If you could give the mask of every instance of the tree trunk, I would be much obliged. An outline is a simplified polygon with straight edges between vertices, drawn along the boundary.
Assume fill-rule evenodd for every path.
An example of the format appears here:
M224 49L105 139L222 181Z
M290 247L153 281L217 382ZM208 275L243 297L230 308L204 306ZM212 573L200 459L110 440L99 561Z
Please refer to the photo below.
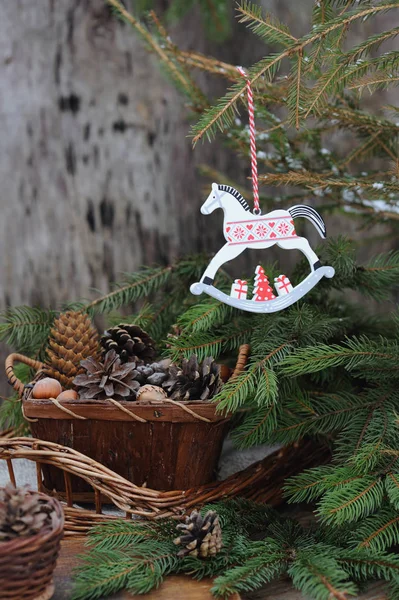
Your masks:
M158 62L150 56L134 32L112 15L105 2L97 0L35 0L4 2L0 24L0 44L3 67L1 82L1 163L3 234L0 238L0 307L25 303L58 306L63 302L87 296L92 287L105 291L121 272L133 270L142 263L170 261L176 254L208 248L216 251L222 241L220 219L201 220L198 210L204 195L196 167L204 160L216 168L237 167L238 163L232 152L222 152L218 144L200 146L193 152L187 135L189 124L181 98L160 72ZM264 52L265 47L243 28L222 45L207 42L195 12L191 11L172 32L176 41L197 50L214 52L234 63L250 64ZM223 92L223 83L210 81L216 95ZM243 179L247 167L240 166Z
M118 277L118 272L134 270L140 263L171 259L179 247L179 203L176 188L191 161L189 144L185 139L186 127L181 118L182 106L177 94L166 82L136 36L112 16L103 2L71 0L62 2L23 0L4 4L0 28L3 61L2 94L1 178L3 185L3 214L4 231L0 240L2 305L27 303L57 305L61 302L87 295L90 287L106 290L110 281Z

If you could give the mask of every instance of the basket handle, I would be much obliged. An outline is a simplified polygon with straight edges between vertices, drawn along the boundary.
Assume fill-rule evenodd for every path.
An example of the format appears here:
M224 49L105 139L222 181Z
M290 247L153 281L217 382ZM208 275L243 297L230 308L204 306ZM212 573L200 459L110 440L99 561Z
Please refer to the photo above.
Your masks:
M37 371L43 368L44 365L41 362L17 353L12 353L6 358L5 365L5 370L8 381L18 393L20 395L22 395L25 385L23 382L18 379L14 372L14 362L20 362L25 364Z
M235 368L230 378L234 378L240 374L244 369L248 361L249 356L250 352L250 344L244 344L239 347L239 350L237 360Z

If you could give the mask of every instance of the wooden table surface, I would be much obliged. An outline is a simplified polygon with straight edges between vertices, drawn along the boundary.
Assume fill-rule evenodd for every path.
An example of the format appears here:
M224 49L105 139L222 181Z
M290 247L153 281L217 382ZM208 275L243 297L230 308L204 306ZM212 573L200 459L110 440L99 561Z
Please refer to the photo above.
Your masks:
M149 600L215 600L210 591L212 580L195 581L185 576L169 576L159 589L139 598ZM72 587L71 574L74 567L78 565L78 555L85 552L84 538L65 538L62 543L60 556L58 560L54 581L56 589L52 600L70 600ZM302 594L294 590L288 578L272 582L256 592L243 595L242 600L306 600ZM371 585L368 594L364 594L353 600L387 600L383 593L381 584ZM112 596L112 600L127 600L133 598L132 594L124 591ZM230 600L240 600L240 596L234 595Z
M144 596L135 596L138 598L153 600L215 600L210 591L212 584L212 580L206 579L199 581L193 580L186 576L170 576L165 581L158 589ZM72 587L71 575L73 568L79 564L78 554L85 553L84 538L65 538L61 545L61 552L58 560L54 578L55 590L53 600L70 600ZM132 599L133 595L123 591L112 596L112 600L125 600ZM231 600L240 600L239 595L234 595Z

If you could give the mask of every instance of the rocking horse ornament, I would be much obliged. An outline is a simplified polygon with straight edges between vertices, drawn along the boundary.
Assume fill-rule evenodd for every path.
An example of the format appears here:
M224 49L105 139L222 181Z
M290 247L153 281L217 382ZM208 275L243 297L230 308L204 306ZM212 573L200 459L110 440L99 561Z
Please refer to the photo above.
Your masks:
M231 186L213 183L211 192L201 208L201 214L208 215L220 207L224 213L223 231L226 243L212 259L199 282L192 285L190 289L195 296L204 292L224 303L246 311L258 313L272 313L286 308L300 299L324 277L330 278L334 276L334 268L322 265L306 238L297 236L293 219L303 217L310 221L324 240L326 236L326 228L322 218L314 208L304 205L296 205L286 210L275 210L265 215L261 214L259 204L253 98L249 81L247 81L252 178L255 208L252 214L248 204L241 194ZM284 249L297 249L303 252L309 261L311 272L301 283L293 288L286 275L280 275L275 281L278 297L274 296L262 267L258 266L256 272L254 296L252 300L246 299L246 282L239 280L234 281L230 297L213 286L215 275L221 265L236 258L246 249L267 249L275 244ZM246 77L242 68L238 67L239 72ZM245 288L245 294L241 293Z

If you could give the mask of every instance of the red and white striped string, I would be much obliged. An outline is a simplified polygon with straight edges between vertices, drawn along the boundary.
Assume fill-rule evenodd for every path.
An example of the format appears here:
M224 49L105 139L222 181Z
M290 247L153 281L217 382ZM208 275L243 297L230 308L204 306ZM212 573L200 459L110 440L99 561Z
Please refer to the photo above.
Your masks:
M241 66L237 66L238 71L246 80L246 84L248 101L249 123L250 144L251 164L252 181L254 205L254 214L261 214L259 202L258 181L257 158L256 147L255 130L254 107L254 101L250 82L244 70Z

